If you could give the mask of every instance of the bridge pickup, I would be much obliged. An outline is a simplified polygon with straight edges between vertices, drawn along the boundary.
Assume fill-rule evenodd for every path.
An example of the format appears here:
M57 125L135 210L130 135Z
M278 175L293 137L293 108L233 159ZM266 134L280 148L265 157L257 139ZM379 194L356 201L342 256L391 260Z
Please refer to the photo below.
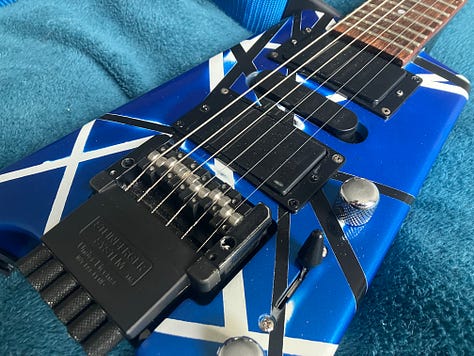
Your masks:
M287 78L279 72L272 72L266 71L258 74L255 79L255 83L260 83L255 91L267 94L266 97L276 102L280 102L281 105L299 115L337 137L345 141L353 142L358 125L358 118L353 112L334 102L328 99L324 96L299 83L293 79Z
M284 63L294 57L287 66L293 69L300 68L299 71L308 77L350 98L365 108L386 119L390 118L394 113L420 84L421 79L402 68L389 56L357 42L350 43L350 39L342 38L336 33L329 33L318 39L318 34L302 32L296 34L292 39L286 42L270 54L270 58L279 63Z
M180 119L174 126L178 132L184 136L205 122L207 123L190 137L193 142L201 145L206 150L275 200L292 212L297 212L343 163L344 158L328 147L293 126L293 115L289 116L277 108L273 108L271 103L258 107L251 102L243 98L236 100L237 94L231 91L211 94L204 103ZM222 107L227 107L218 116L210 120Z

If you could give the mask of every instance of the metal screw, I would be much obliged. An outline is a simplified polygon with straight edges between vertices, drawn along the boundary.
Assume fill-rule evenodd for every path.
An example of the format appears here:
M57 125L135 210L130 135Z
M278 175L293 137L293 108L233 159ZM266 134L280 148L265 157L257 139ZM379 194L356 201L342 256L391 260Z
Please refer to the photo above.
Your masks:
M274 329L276 322L275 318L272 315L266 314L259 316L258 324L259 328L264 332L269 333L274 330Z
M299 201L295 199L292 198L288 200L288 206L293 209L294 209L298 208L299 204Z
M273 52L270 53L270 57L275 59L276 58L279 56L278 52L273 51Z
M391 114L391 110L388 108L387 107L383 107L381 110L383 114L387 116Z
M295 39L292 39L291 42L294 46L295 45L299 42Z
M399 90L396 91L396 95L399 97L403 96L404 94L404 92L403 91L399 89Z
M338 163L338 164L343 162L344 160L343 156L339 154L334 154L332 157L333 162Z
M311 173L310 180L313 182L317 182L319 180L319 176L313 173L312 175Z
M203 112L207 112L211 109L210 108L207 104L205 104L201 106L200 110Z
M308 27L306 27L305 30L306 33L311 33L312 29Z
M227 95L229 93L229 89L225 88L222 88L221 91L222 94Z
M124 168L130 168L135 162L136 161L132 158L126 157L128 158L124 158L121 162L121 166Z
M419 82L421 82L421 78L419 76L415 75L413 75L412 78L412 80Z
M115 170L111 170L109 173L110 176L112 176L116 175L117 171Z
M184 124L181 120L177 120L179 121L176 121L175 125L178 127L182 128L184 125Z

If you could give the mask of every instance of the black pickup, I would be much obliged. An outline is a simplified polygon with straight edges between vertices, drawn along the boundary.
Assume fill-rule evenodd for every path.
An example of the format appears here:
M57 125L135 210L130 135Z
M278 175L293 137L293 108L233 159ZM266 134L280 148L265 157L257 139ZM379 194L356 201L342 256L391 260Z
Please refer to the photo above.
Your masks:
M261 190L265 192L289 211L296 212L318 191L344 162L344 157L319 141L293 126L293 115L287 115L269 101L262 102L260 106L244 98L239 99L237 94L229 90L212 93L203 104L192 110L175 123L174 127L183 137L196 130L189 140L201 145L208 152L230 167ZM220 112L223 107L227 108Z
M390 118L393 114L420 84L422 79L402 68L394 61L382 53L376 53L369 47L363 44L341 36L336 33L328 33L324 36L311 32L302 31L294 34L293 38L283 44L269 55L271 59L279 63L290 62L286 65L292 69L296 69L306 76L350 98L367 109L386 119Z
M359 139L357 135L357 131L359 124L357 116L351 111L320 94L299 83L293 78L289 78L278 72L262 71L253 79L257 86L255 90L262 93L266 93L266 97L276 102L316 125L342 140L348 142L357 142Z

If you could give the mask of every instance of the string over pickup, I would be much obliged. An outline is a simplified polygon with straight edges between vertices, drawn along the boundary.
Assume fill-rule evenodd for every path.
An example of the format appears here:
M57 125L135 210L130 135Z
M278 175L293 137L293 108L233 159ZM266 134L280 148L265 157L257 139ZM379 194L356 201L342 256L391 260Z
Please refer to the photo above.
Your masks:
M270 58L279 63L283 63L293 58L288 64L291 69L302 68L298 71L313 81L318 82L356 102L365 108L385 119L390 118L393 114L414 91L421 84L421 79L402 68L383 52L374 50L363 43L343 37L335 32L318 39L317 34L302 32L294 35L297 45L293 44L292 40L286 42L270 54ZM307 50L301 51L302 47Z

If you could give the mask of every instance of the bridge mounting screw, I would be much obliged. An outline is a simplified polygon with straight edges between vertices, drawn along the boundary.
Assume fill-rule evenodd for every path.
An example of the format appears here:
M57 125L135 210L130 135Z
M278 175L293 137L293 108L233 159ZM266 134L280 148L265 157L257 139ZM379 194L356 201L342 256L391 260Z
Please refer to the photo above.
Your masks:
M421 78L419 76L415 75L412 76L412 80L413 80L417 82L421 82Z
M298 42L296 39L292 39L291 42L294 46L295 45L299 43Z
M383 107L381 110L383 114L387 116L391 114L391 110L388 108L387 107Z
M310 27L306 27L305 30L306 33L311 33L312 29Z
M292 198L288 200L288 205L289 207L294 209L298 208L299 204L299 201L295 199Z
M312 175L311 173L310 180L313 182L317 182L319 180L319 176L313 173Z
M261 331L268 333L270 333L274 329L276 322L275 318L272 315L266 314L260 316L258 321L258 325Z
M270 53L270 57L275 59L276 58L279 56L278 52L273 51L273 52Z
M338 164L343 162L344 160L343 156L339 154L334 154L332 157L333 162L338 163Z
M403 91L399 89L399 90L396 91L396 95L399 97L403 96L404 94L404 92Z
M205 104L203 104L200 109L202 112L208 112L210 109L209 105Z
M229 93L229 89L227 88L223 88L222 87L221 92L223 95L227 95Z

